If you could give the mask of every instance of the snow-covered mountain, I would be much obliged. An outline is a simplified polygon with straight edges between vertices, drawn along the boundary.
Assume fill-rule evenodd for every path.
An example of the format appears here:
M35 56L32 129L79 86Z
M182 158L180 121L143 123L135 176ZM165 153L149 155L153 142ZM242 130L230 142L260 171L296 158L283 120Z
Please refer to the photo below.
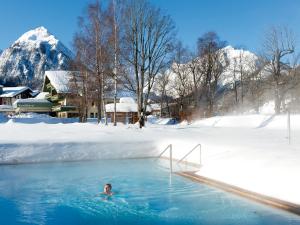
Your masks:
M258 57L253 53L249 51L241 49L237 49L229 45L226 47L219 50L222 54L221 56L221 60L224 65L228 64L227 65L225 70L220 77L219 82L220 87L227 85L232 85L234 81L240 80L240 72L242 69L244 74L253 70L258 59ZM183 87L180 88L181 82L179 77L170 69L166 73L168 74L170 81L167 86L167 90L170 90L169 96L173 96L178 98L179 96L178 90L184 93L185 95L189 93L194 89L190 88L189 90L183 90ZM181 71L181 76L184 77L184 82L192 84L193 80L189 64L192 62L187 62L186 64L182 64L179 66ZM196 60L201 61L201 58L196 58ZM192 85L185 85L188 87L192 87ZM178 70L178 66L178 65L174 67ZM173 89L177 86L178 88Z
M228 65L221 77L221 84L225 85L229 83L231 83L235 80L239 80L240 78L240 73L241 69L245 73L251 71L255 66L256 62L258 58L255 54L251 52L246 50L233 48L234 47L230 46L230 45L222 49L224 59L228 64Z
M5 83L29 85L29 86L36 87L41 86L45 70L53 70L68 69L70 60L72 59L72 52L60 41L43 27L39 27L25 33L0 55L0 81L5 84Z

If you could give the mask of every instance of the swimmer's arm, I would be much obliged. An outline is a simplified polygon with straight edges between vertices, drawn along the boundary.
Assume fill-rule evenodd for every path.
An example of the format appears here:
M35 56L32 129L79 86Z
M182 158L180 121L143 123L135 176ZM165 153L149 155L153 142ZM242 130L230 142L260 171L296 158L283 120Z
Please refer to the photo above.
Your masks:
M110 193L112 194L106 194L108 193L100 192L102 193L95 194L95 197L107 196L111 196L114 195L114 192Z
M107 195L103 192L99 193L98 193L93 196L95 197L100 197L104 195Z

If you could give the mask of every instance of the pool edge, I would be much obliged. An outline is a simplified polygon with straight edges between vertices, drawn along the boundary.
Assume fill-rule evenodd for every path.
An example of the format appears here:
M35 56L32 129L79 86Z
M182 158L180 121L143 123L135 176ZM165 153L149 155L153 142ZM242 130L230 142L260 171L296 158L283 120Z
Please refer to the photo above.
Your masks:
M270 206L283 210L284 210L297 215L300 216L300 205L289 202L275 198L264 195L244 189L236 186L232 185L216 180L195 174L195 172L176 172L175 174L182 176L191 180L209 185L223 190L249 199Z

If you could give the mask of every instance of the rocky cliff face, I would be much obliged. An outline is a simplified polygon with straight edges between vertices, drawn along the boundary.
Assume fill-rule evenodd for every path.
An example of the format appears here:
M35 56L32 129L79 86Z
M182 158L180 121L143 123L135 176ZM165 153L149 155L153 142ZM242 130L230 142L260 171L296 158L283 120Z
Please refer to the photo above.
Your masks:
M61 42L51 34L43 27L39 27L24 34L9 47L8 49L4 50L0 56L0 82L6 85L28 85L31 87L36 88L41 86L43 81L44 71L49 70L63 70L68 69L70 61L72 58L72 52Z

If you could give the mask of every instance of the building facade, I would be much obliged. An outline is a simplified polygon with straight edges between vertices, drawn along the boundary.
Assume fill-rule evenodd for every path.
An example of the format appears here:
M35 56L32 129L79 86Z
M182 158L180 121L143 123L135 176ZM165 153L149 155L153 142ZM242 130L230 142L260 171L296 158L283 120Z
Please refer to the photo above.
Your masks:
M12 106L16 100L21 99L31 98L35 96L37 94L28 87L24 86L16 87L5 87L1 85L0 86L0 105L7 105Z

